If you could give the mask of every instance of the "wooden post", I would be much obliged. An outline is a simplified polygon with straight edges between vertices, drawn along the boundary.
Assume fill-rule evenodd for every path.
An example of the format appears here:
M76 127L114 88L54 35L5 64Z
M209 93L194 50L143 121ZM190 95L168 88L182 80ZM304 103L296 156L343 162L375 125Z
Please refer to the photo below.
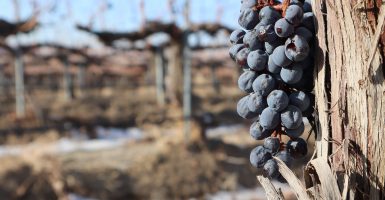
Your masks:
M86 81L85 83L86 75L86 66L84 64L80 64L78 67L78 71L77 75L78 85L80 95L83 95L84 91L86 87Z
M6 86L5 88L6 81L6 77L4 75L4 71L3 73L4 67L6 65L0 65L0 92L1 94L5 94L6 90L5 91Z
M184 128L185 142L187 143L189 141L191 134L191 122L192 112L191 114L192 109L191 100L192 92L191 69L191 59L190 61L191 54L190 49L188 43L188 38L190 33L189 30L188 30L191 24L189 16L190 2L189 0L186 0L184 7L184 13L185 23L186 27L183 34L183 82L184 80L183 89L183 108Z
M190 138L191 130L191 120L192 112L191 114L192 108L191 100L192 92L191 70L191 55L190 48L189 48L187 39L189 34L190 33L186 32L183 37L184 37L183 58L184 63L183 64L183 78L184 82L183 87L184 85L183 92L183 106L184 126L184 130L185 140L187 143Z
M14 62L15 68L15 87L16 107L16 115L19 119L25 116L25 109L24 82L24 66L22 58L22 53L21 51L18 47L15 52L15 64Z
M211 67L210 65L211 70L212 84L213 87L215 91L219 93L220 91L220 84L218 80L216 75L216 71L217 63L211 63Z
M165 88L164 77L165 59L163 49L164 48L157 48L155 52L155 66L156 74L155 72L156 80L156 85L157 97L157 101L159 106L164 106L165 104Z
M64 56L63 60L62 58L64 65L64 72L63 76L64 82L64 90L65 100L68 101L72 100L74 98L73 83L73 82L70 70L70 65L67 57Z

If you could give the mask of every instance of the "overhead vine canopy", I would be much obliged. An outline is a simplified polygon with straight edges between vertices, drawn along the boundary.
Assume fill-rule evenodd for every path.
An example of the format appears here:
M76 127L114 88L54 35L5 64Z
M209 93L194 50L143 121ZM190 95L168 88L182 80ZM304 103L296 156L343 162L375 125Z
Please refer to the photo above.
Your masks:
M14 23L9 22L3 19L0 19L0 37L5 38L9 36L20 32L23 33L28 33L34 30L38 25L37 16L35 15L26 20Z
M137 31L133 32L123 32L97 31L93 30L87 26L77 25L77 29L96 35L101 42L108 46L112 46L113 42L120 39L127 39L131 41L141 40L146 38L151 35L157 33L165 33L170 36L173 41L177 41L181 40L183 35L184 31L193 32L197 32L202 31L210 35L214 35L220 31L225 31L229 33L233 31L233 29L229 27L220 24L214 23L210 23L194 24L190 26L187 30L185 30L179 27L174 23L165 23L157 21L148 21L142 28Z

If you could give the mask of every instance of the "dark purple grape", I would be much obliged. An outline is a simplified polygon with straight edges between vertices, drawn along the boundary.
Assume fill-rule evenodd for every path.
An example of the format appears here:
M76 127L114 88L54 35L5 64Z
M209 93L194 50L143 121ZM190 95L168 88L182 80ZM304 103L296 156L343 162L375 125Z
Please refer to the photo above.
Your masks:
M241 6L241 10L248 8L250 8L250 9L254 7L258 4L257 1L258 0L242 0L241 3L242 3Z
M253 83L253 88L254 92L261 94L263 96L267 96L271 91L275 89L276 85L276 83L274 79L271 75L266 74L262 74L258 76Z
M252 150L250 154L250 162L254 167L258 168L262 168L266 162L272 158L272 155L262 146L258 146Z
M239 25L245 29L247 30L251 30L252 29L258 24L259 20L258 16L258 12L253 10L254 9L246 8L242 10L240 16L238 20Z
M295 26L298 26L301 22L304 14L302 8L300 6L296 5L291 5L286 9L285 18L287 21Z
M248 55L250 52L250 50L248 48L244 48L240 50L235 56L235 60L238 65L243 67L247 67L247 59Z
M295 30L295 34L303 37L308 43L311 42L314 38L313 33L305 27L299 27Z
M294 26L288 22L285 18L280 18L275 24L274 29L277 36L285 38L288 37L294 33Z
M278 151L280 147L280 142L279 138L273 137L269 137L264 140L264 146L270 153L274 153L278 152Z
M274 25L272 24L269 24L265 25L261 25L258 30L256 30L258 34L258 38L260 41L267 42L273 42L271 41L277 40L278 37L276 33L275 32Z
M268 71L274 74L279 74L282 68L274 63L272 60L272 56L270 54L268 61Z
M274 24L277 20L281 18L281 14L273 8L269 6L264 6L259 12L259 18L262 23L267 24Z
M268 107L264 109L260 116L259 121L261 126L266 129L271 130L275 129L279 124L280 120L280 118L279 113L272 109L273 108Z
M287 151L290 152L291 156L294 158L302 158L306 156L308 152L307 143L304 139L300 138L296 138L298 139L288 141L287 146Z
M305 129L305 127L303 121L302 121L299 127L294 129L287 129L285 130L287 135L292 138L299 138L303 133Z
M232 46L231 46L229 50L229 54L232 59L235 60L235 57L238 52L244 48L246 47L242 44L236 44Z
M278 38L275 40L270 42L266 42L264 43L265 51L267 54L271 55L276 47L283 45L284 43L281 39L280 37L278 40Z
M283 161L288 167L290 167L292 163L293 159L289 152L287 150L283 150L281 151L280 151L274 155L276 157Z
M264 45L265 44L258 39L258 34L255 30L251 30L246 33L243 39L243 43L252 51L262 49Z
M293 93L289 95L290 103L290 104L295 106L297 107L303 112L309 108L310 104L310 100L308 96L303 92L301 91L297 91L299 92L293 92Z
M257 75L254 71L248 70L247 70L242 73L243 74L239 77L238 81L238 85L241 90L248 93L254 92L253 91L252 85L254 81L257 77Z
M302 8L303 8L303 11L304 13L308 12L312 12L312 7L311 0L305 0L305 1Z
M307 56L303 61L297 62L292 63L289 67L292 68L299 68L304 70L308 68L312 65L314 64L314 62L311 57L312 56Z
M243 118L247 119L251 119L258 116L258 114L250 111L248 108L247 103L249 96L249 95L240 99L237 104L237 111L238 115L242 117Z
M279 46L276 48L275 49L271 55L272 56L272 60L274 63L275 64L281 67L285 67L290 65L293 62L288 58L287 57L285 53L285 46L281 45L283 46Z
M255 139L256 140L262 140L272 135L272 130L270 130L263 128L260 124L259 120L256 120L250 127L250 133L251 137Z
M248 56L247 61L249 68L256 71L263 71L266 67L267 62L268 58L268 56L264 51L260 50L254 50L256 51L251 51Z
M302 114L301 110L297 107L292 105L289 105L281 114L281 119L282 125L288 129L295 129L299 128L302 122Z
M291 88L292 87L301 90L305 91L310 92L312 91L314 87L313 74L313 70L311 69L306 69L308 70L303 70L303 74L301 80L298 82L294 84L289 84Z
M274 90L269 94L267 98L267 102L268 106L277 112L279 112L283 110L288 106L289 102L289 98L285 92L281 90Z
M303 5L303 3L299 0L291 0L289 5L296 5L302 7Z
M278 165L276 161L273 159L271 159L267 161L263 167L264 172L268 177L273 178L277 178L280 174L278 169Z
M303 60L308 56L310 49L309 45L305 38L301 36L297 35L295 35L292 37L287 39L285 43L285 54L287 58L293 61L298 62Z
M245 34L246 34L246 32L240 29L236 29L238 30L235 30L231 33L230 38L230 42L233 44L239 44L243 43L243 39Z
M301 79L303 75L303 70L301 68L293 67L291 68L282 68L280 72L280 74L282 81L288 84L293 84L298 83Z
M308 12L304 13L304 14L302 22L302 26L306 27L309 30L314 33L316 32L315 27L315 17L313 13L311 12Z
M267 104L265 99L261 94L257 93L251 93L247 103L248 107L250 111L256 113L261 114L263 110L267 107Z

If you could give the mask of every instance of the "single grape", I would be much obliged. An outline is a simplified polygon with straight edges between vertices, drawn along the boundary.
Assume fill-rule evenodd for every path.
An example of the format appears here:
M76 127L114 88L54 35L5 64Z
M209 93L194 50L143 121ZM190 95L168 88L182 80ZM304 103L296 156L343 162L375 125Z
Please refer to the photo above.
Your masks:
M264 47L264 43L262 42L258 39L258 35L257 31L253 30L249 31L248 31L243 38L243 43L252 51L262 49Z
M252 85L254 81L257 77L257 75L254 71L248 70L247 70L242 73L243 74L239 77L238 81L238 85L241 90L248 93L254 92L253 91Z
M242 67L247 67L245 68L249 67L247 65L247 59L248 55L250 52L251 51L247 48L244 48L240 50L235 56L235 60L238 65Z
M314 85L313 74L313 70L311 69L305 69L307 70L303 70L303 74L301 79L297 83L291 84L289 84L291 88L292 87L306 92L310 92L313 91Z
M242 44L236 44L232 46L231 47L229 50L229 54L232 59L235 60L235 57L238 52L244 48L246 47Z
M282 68L280 72L281 79L286 83L289 84L293 84L298 83L301 79L303 75L303 70L300 68L295 67L291 68Z
M289 102L289 98L285 92L281 90L274 90L268 95L267 99L267 103L269 107L278 112L282 111L283 110L288 106Z
M251 30L252 29L258 24L259 20L258 16L258 12L253 10L254 9L248 8L244 8L241 12L240 16L238 20L239 25L245 29L247 30Z
M248 8L250 8L250 9L257 5L257 3L258 5L257 0L242 0L241 3L242 3L241 6L241 10Z
M273 137L269 137L264 140L264 147L271 153L275 153L279 151L280 146L280 142L279 138Z
M281 67L285 67L290 65L293 62L286 56L285 51L285 46L281 45L276 48L275 49L271 55L272 56L272 60L274 63L275 64Z
M276 157L283 161L288 167L290 167L292 163L293 159L289 152L287 150L283 150L281 151L280 151L274 155Z
M263 168L264 172L268 177L273 178L277 178L280 174L278 169L278 165L277 162L273 159L268 160L264 165Z
M301 91L297 91L299 92L293 92L293 93L289 95L290 104L295 106L297 107L303 112L309 108L310 104L310 100L308 96L303 92Z
M281 14L273 8L269 6L264 6L259 12L259 18L262 23L267 24L274 24L277 20L281 18Z
M267 106L266 100L261 94L257 93L251 93L247 103L247 105L250 111L256 113L261 114L262 112Z
M302 121L299 127L294 129L286 129L286 133L289 137L294 138L299 138L303 133L305 129L305 127L303 121Z
M308 12L312 12L312 9L311 0L305 0L305 1L302 8L303 8L303 12L305 13Z
M230 40L231 44L239 44L243 43L243 40L245 33L246 35L245 31L244 31L240 29L237 29L233 31L230 36Z
M275 40L270 42L266 42L264 43L265 51L267 54L271 55L276 47L280 46L284 44L284 41L283 43L280 37L278 40L278 38Z
M296 138L298 139L288 141L287 145L287 149L290 154L291 154L293 158L302 158L306 156L308 152L307 143L304 139L300 138Z
M248 108L247 103L249 96L249 95L240 99L237 104L237 111L238 115L242 117L243 118L247 119L251 119L258 116L258 114L250 111Z
M302 122L302 114L301 110L297 107L292 105L289 105L281 114L281 119L282 125L288 129L295 129L299 128Z
M261 71L265 69L267 64L268 56L264 51L260 50L254 50L256 51L251 51L248 56L247 61L249 68L256 71Z
M308 43L311 42L314 38L313 33L305 27L299 27L295 30L295 34L303 37Z
M269 24L265 25L261 25L257 31L258 35L258 39L261 41L266 42L270 42L275 41L278 37L276 33L275 32L274 25L272 24Z
M312 65L314 64L314 62L311 56L307 56L304 60L299 62L295 62L290 65L291 68L299 68L304 70L308 68Z
M264 109L260 116L259 121L260 121L260 125L266 129L271 130L275 129L279 124L280 120L279 113L272 109L273 108L268 107Z
M287 58L293 61L297 61L296 62L304 60L308 55L310 50L309 44L308 43L304 37L298 35L294 35L293 37L287 39L285 43L285 54Z
M287 21L295 26L298 26L301 22L304 14L302 8L300 6L296 5L291 5L286 9L285 18Z
M263 167L266 162L272 158L272 155L262 146L258 146L252 150L250 154L250 163L255 167L259 168Z
M276 83L274 79L271 75L266 74L262 74L258 76L253 83L253 88L254 92L259 93L263 96L267 96L271 91L275 89L276 85Z
M250 127L250 133L251 137L252 137L256 140L262 140L272 135L272 130L270 130L263 128L260 124L259 120L256 120Z
M299 0L291 0L289 4L290 5L296 5L302 7L303 5L303 3Z
M275 24L274 29L277 36L285 38L288 37L294 33L294 26L288 22L285 18L280 18Z
M268 71L274 74L279 74L281 70L281 67L275 64L272 60L272 56L270 54L268 61L268 66L267 64Z
M304 13L304 14L302 22L302 26L306 27L309 30L314 33L316 33L315 26L316 28L315 24L316 20L315 22L315 17L313 13L311 12L308 12Z

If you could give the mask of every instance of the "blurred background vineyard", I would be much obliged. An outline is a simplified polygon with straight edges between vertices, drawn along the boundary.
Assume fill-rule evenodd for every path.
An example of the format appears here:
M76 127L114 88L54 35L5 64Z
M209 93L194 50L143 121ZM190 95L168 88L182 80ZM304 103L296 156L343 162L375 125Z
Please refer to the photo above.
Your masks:
M235 112L236 102L244 95L237 87L237 80L241 71L228 56L228 36L236 27L241 2L232 0L128 0L2 0L0 7L0 199L209 199L264 199L264 192L258 185L255 176L261 172L251 167L248 160L249 151L258 144L248 136L249 121L242 120ZM286 197L291 198L288 190Z

